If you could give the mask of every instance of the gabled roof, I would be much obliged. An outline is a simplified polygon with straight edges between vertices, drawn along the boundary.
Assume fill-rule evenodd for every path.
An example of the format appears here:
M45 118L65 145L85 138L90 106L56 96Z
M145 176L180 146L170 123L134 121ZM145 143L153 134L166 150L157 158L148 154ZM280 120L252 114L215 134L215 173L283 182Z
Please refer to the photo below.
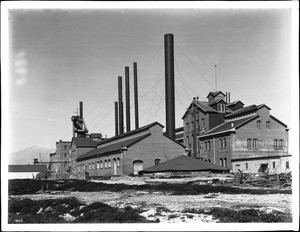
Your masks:
M226 106L229 106L227 107L238 104L239 102L243 104L244 106L244 103L239 100L232 102L227 104Z
M217 126L206 132L202 135L198 136L200 138L205 137L216 134L232 131L234 131L238 128L255 119L259 117L258 115L253 115L255 116L251 116L234 120L229 121L225 121L225 122Z
M118 152L120 152L121 148L127 147L128 148L133 145L151 135L148 132L146 135L138 136L140 137L131 138L127 140L123 141L119 141L119 142L96 149L90 151L82 155L77 158L77 161L88 159L99 156L99 157L104 156Z
M116 140L139 133L140 133L144 131L148 130L152 127L156 125L158 125L162 127L163 129L164 127L164 126L158 122L157 121L152 123L139 128L131 131L129 132L124 133L120 135L116 136L100 141L98 141L98 145L100 145Z
M190 109L193 105L193 104L199 109L205 113L217 113L217 111L208 105L208 102L204 101L199 101L197 102L193 101L187 109L185 113L182 118L183 119L188 113Z
M257 110L257 106L254 104L247 106L243 108L237 110L225 116L225 118L227 118L241 114L245 114L244 113Z
M9 165L9 172L46 172L47 170L47 166L45 165Z
M215 92L209 92L208 96L206 97L207 99L210 95L214 97L219 96L217 95L222 94L224 96L226 95L221 91L217 91Z
M277 122L285 127L287 127L287 125L282 122L278 119L272 115L269 116L274 120L277 121Z
M210 106L218 103L221 101L223 101L226 105L226 102L222 99L217 99L219 100L215 100L208 102L209 107Z
M265 104L261 104L257 106L257 110L258 109L265 107L270 110L272 109Z
M164 172L168 172L189 171L225 171L230 169L223 167L201 160L192 158L185 155L181 155L181 156L175 158L164 162L154 166L150 167L139 172L140 173L147 173Z
M73 137L72 142L74 142L76 147L83 147L92 148L96 148L98 143L99 143L99 141L95 141L91 138L89 138Z

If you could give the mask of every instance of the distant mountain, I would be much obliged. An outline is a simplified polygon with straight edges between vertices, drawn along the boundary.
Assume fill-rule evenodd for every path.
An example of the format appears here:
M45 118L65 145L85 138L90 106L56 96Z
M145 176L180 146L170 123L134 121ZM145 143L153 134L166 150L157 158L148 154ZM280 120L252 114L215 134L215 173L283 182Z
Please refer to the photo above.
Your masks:
M49 157L50 153L56 152L55 151L55 146L49 145L35 145L37 146L30 147L20 151L14 152L9 155L9 164L33 164L33 162L34 158L38 158L39 162L40 161L48 162L50 160Z

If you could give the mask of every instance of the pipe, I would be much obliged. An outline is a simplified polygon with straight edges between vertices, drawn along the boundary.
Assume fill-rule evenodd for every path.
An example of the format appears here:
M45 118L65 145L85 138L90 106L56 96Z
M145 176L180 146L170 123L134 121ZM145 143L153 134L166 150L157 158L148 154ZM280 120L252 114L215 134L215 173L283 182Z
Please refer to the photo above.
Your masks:
M79 102L79 106L80 116L79 114L80 117L78 118L83 119L83 102L81 101Z
M127 65L125 68L125 89L126 105L126 129L128 133L130 130L130 99L129 82L129 68Z
M118 117L118 103L119 102L115 101L115 136L119 135L118 134L118 120L119 122Z
M119 97L118 101L119 107L119 133L120 135L124 133L123 120L123 110L122 93L122 76L118 76L118 93Z
M134 97L135 113L135 129L138 129L139 127L139 123L138 106L138 89L137 72L137 64L135 61L133 64L134 80Z
M175 138L175 101L174 80L174 45L173 34L166 34L164 37L165 62L165 92L166 114L166 135L170 138L174 140Z

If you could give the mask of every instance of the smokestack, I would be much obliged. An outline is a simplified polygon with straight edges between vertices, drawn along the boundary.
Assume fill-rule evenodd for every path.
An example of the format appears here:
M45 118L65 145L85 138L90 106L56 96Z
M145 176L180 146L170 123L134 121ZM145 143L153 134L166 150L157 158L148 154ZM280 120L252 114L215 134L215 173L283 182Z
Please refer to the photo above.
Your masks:
M118 102L115 102L115 136L119 135L118 134L118 120L119 122L118 117Z
M169 138L174 139L175 139L175 101L174 80L174 48L173 44L174 42L173 38L173 34L166 34L164 37L165 62L165 92L166 114L166 134Z
M127 65L125 68L125 86L126 102L126 129L128 133L130 130L130 99L129 82L129 68Z
M119 107L119 133L120 135L124 133L123 120L123 110L122 93L122 76L118 76L118 93L119 97L118 101Z
M228 103L230 103L230 92L228 92Z
M133 64L134 80L134 97L135 113L135 128L137 129L139 128L139 124L138 107L138 89L137 72L137 64L135 61Z
M79 118L82 119L83 119L83 103L81 100L79 103L79 113L80 111Z

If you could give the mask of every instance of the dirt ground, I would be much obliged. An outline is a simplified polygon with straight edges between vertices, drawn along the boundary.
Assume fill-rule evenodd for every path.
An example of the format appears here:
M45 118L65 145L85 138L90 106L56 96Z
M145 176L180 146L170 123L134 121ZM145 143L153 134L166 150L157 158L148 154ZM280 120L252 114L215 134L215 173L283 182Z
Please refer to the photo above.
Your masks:
M167 193L159 192L125 190L127 191L115 192L51 192L40 194L35 194L15 196L14 197L22 198L41 199L53 198L74 197L88 204L95 202L102 202L115 207L122 208L130 205L133 208L141 208L144 212L140 214L150 220L160 219L158 220L163 223L186 222L208 222L212 223L218 221L213 219L211 215L187 213L182 213L183 210L188 208L192 209L206 209L214 207L220 207L240 210L243 209L258 209L267 212L271 212L274 210L286 213L291 213L292 203L292 194L268 194L264 195L244 194L232 194L214 193L195 195L171 195ZM124 179L104 180L100 182L108 183L144 184L146 180L134 178L132 181L129 177ZM186 181L183 179L179 180L180 181Z

